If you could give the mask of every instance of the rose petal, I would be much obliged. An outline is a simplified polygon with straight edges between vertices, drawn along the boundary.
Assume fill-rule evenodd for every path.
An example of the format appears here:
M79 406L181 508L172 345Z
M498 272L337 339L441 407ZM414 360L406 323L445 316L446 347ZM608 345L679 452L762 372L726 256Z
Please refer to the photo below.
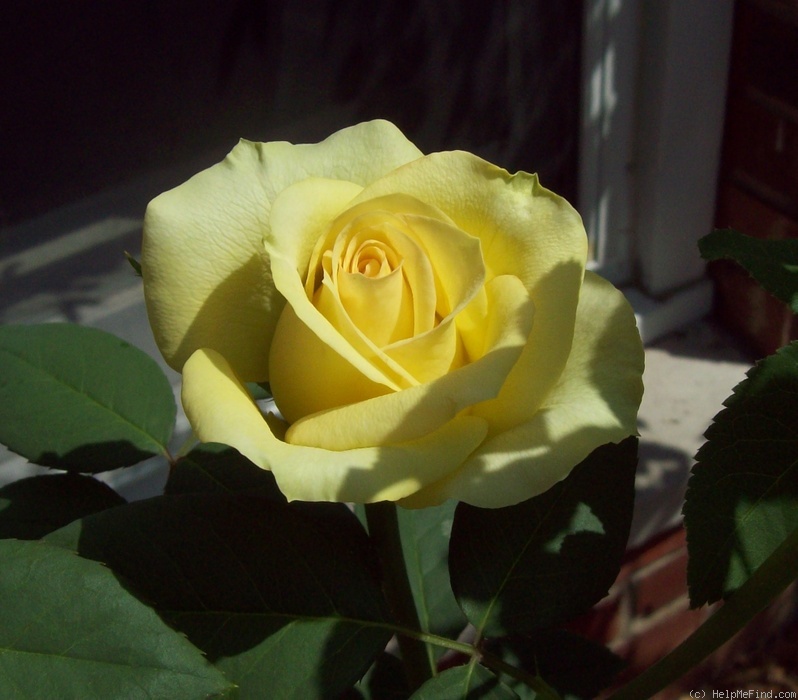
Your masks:
M490 320L484 327L486 353L478 360L428 383L375 398L310 415L291 425L285 437L288 442L334 450L340 450L412 440L438 429L464 409L497 394L524 347L533 320L533 310L526 291L518 279L511 276L493 278L486 286ZM315 362L316 369L310 369L309 386L323 386L327 373Z
M299 318L291 305L287 305L280 319L271 347L271 389L279 410L290 423L309 414L346 403L358 402L400 389L366 359L355 354L353 362L346 358L346 353L353 351L323 316L310 305L310 314L316 313L316 324L329 332L321 331L322 337ZM343 345L343 349L336 348L335 344Z
M280 409L289 421L349 402L361 401L436 378L462 362L460 346L451 317L408 341L400 341L381 348L374 329L358 327L342 300L329 271L312 301L307 296L312 287L302 282L321 263L323 251L333 249L335 258L346 252L336 248L338 239L353 221L364 227L375 227L374 237L393 248L404 261L404 269L413 292L414 318L429 316L433 320L437 294L433 272L426 273L433 263L449 280L440 283L444 307L458 313L482 284L484 272L478 240L452 227L444 215L420 201L403 195L392 195L348 209L335 220L326 235L322 235L323 222L334 217L352 191L344 184L309 178L291 186L276 198L272 211L272 234L266 240L274 283L292 308L280 322L280 331L274 335L270 353L271 386ZM297 348L314 361L297 368ZM387 220L396 223L398 229L376 229ZM451 256L459 260L458 279L452 279L455 273ZM421 230L418 236L404 219L411 219ZM313 239L320 240L311 256L307 253ZM363 374L362 378L355 376L352 368ZM345 363L329 352L332 348ZM427 327L414 327L415 333Z
M346 204L354 184L311 178L290 186L276 198L272 211L272 234L265 239L265 245L271 259L271 270L275 287L287 301L292 310L280 322L281 331L273 337L270 352L270 373L275 397L282 396L281 411L290 421L312 412L305 404L322 395L303 389L293 388L296 381L306 387L308 377L296 370L297 348L303 348L304 356L332 358L328 350L333 350L366 378L366 382L356 380L358 386L381 385L393 390L413 384L413 380L402 368L388 358L363 334L358 331L348 318L335 293L315 300L323 313L309 300L304 280L307 275L311 248L319 248L316 240L326 240L323 231ZM336 362L338 369L331 375L333 383L352 379L352 369ZM373 388L360 395L358 400L382 393L386 390ZM330 406L315 406L316 410Z
M142 257L145 297L156 341L167 362L178 371L193 351L200 347L214 347L224 354L244 380L262 381L268 378L267 348L284 302L271 284L262 245L263 236L268 234L270 206L276 194L292 183L310 176L348 180L362 186L422 154L390 122L374 121L341 130L319 144L295 145L284 142L258 144L242 141L223 162L200 173L178 187L152 200L145 215Z
M498 431L516 425L533 415L559 378L571 348L574 318L587 252L587 238L579 215L565 200L540 185L537 176L521 172L513 175L467 152L442 152L428 155L403 166L365 187L353 204L393 192L401 192L420 199L447 214L458 228L480 239L488 277L509 273L520 278L529 291L536 310L535 323L528 345L499 397L481 408L481 412Z
M617 442L637 432L636 418L643 391L642 378L644 355L632 310L624 296L609 283L593 273L587 272L579 304L572 352L560 379L537 414L529 421L487 440L468 460L462 468L443 481L420 492L401 504L410 507L425 507L453 498L481 507L505 507L540 494L568 475L572 469L596 448L610 442Z
M193 354L184 367L182 403L198 438L206 442L219 442L231 445L256 464L273 472L281 490L288 500L366 502L400 499L455 470L486 435L486 425L482 419L466 416L458 417L420 439L389 446L364 448L338 452L288 444L278 439L225 359L213 350L200 349Z
M470 301L485 282L485 266L479 239L449 223L435 218L407 213L401 216L424 249L434 269L437 301L436 311L441 318L457 312Z
M457 317L480 291L484 287L485 271L479 240L445 222L418 215L403 215L412 233L423 247L434 271L436 306L436 311L440 319L438 325L424 333L395 343L384 348L385 354L403 367L419 382L427 382L461 365L466 359L455 324Z
M289 301L299 318L322 337L329 337L330 329L308 306L307 296L315 292L313 303L346 343L335 342L343 357L362 370L365 358L382 377L366 371L371 380L385 385L404 388L435 378L462 363L461 348L450 316L459 313L484 283L484 268L479 240L454 227L447 216L424 202L402 194L394 194L363 202L343 212L323 236L318 223L324 218L316 216L317 201L326 199L328 183L318 180L306 180L290 187L276 199L272 213L272 235L266 244L273 262L283 258L301 275L306 274L305 298L300 297L295 281L275 274L275 285ZM384 345L382 341L397 330L406 312L404 296L382 294L377 303L358 303L347 296L346 283L339 283L338 265L350 254L350 242L368 237L365 232L373 237L375 243L390 249L403 261L402 269L412 293L414 320L413 337ZM279 357L287 361L273 360L273 374L286 373L296 355L279 351ZM309 242L319 240L307 264ZM316 267L326 268L320 289ZM301 417L289 409L292 421ZM312 399L305 399L302 404L313 405ZM317 402L317 411L327 407ZM323 257L325 250L333 253L327 258ZM377 285L364 279L363 284Z
M269 258L279 257L290 262L303 282L308 270L308 262L319 239L325 236L331 224L363 188L359 185L348 181L314 177L310 177L288 186L276 196L271 208L269 233L262 240Z
M428 256L401 219L382 209L375 209L355 216L344 226L336 238L329 255L323 255L323 266L326 272L322 283L333 295L351 321L357 335L368 337L378 349L390 343L394 336L406 329L403 338L427 331L435 324L435 286L433 272ZM351 267L350 253L353 248L360 249L366 246L382 250L387 259L392 259L402 296L393 303L400 308L388 314L388 318L395 317L394 327L378 334L367 331L372 324L384 322L376 318L389 311L375 308L363 297L359 302L346 298L346 280L341 280L341 271ZM348 211L333 225L335 230L352 212ZM377 336L389 336L387 342L381 342ZM380 305L387 304L387 299L373 301ZM306 291L312 288L310 278L306 284ZM374 289L368 296L373 297L378 293ZM362 307L359 314L356 307Z
M388 274L372 278L359 273L344 271L339 272L336 286L340 300L353 324L373 343L378 347L390 344L392 341L412 335L413 324L412 301L411 293L400 266Z
M394 343L384 349L384 354L406 370L412 377L415 383L424 383L435 380L443 375L456 369L464 364L466 356L457 333L454 317L450 315L439 323L436 327L417 337Z

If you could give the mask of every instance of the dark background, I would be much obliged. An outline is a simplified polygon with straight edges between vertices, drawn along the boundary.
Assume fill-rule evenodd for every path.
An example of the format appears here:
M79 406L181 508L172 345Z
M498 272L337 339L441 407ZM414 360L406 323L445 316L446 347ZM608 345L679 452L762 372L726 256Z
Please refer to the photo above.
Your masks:
M191 161L201 167L219 160L239 139L315 141L352 122L378 117L393 120L424 151L460 148L471 150L507 168L540 172L543 184L575 201L579 115L579 78L582 0L433 1L311 0L299 4L276 0L213 1L149 0L128 3L73 0L31 1L0 9L0 74L3 102L0 112L0 226L7 226L172 164Z

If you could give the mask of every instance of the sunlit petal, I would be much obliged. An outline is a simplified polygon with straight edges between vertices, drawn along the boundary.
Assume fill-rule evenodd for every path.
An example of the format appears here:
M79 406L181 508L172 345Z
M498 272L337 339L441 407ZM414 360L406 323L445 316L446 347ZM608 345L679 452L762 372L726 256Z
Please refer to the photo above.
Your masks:
M204 442L219 442L231 445L256 464L272 471L282 492L289 500L365 502L400 499L413 493L426 484L440 479L458 467L467 456L484 439L486 428L483 420L468 416L458 417L419 439L387 446L334 451L285 443L278 438L224 358L213 350L198 350L184 366L183 403L187 415L198 437Z

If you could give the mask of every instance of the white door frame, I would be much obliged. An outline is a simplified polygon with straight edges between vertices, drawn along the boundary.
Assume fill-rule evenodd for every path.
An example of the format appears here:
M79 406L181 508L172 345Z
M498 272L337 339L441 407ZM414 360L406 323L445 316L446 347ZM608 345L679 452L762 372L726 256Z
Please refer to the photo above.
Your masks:
M631 287L629 295L637 312L645 341L704 315L711 306L711 288L704 276L704 264L697 252L696 241L712 229L724 115L734 1L726 0L585 0L583 42L582 115L580 146L579 204L591 239L591 267L619 285Z

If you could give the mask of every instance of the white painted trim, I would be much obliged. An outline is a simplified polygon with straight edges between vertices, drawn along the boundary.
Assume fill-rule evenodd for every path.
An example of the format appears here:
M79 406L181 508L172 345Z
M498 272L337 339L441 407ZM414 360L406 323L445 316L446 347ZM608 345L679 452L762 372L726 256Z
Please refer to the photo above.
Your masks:
M651 295L660 296L702 277L706 265L697 253L697 240L712 231L724 117L734 0L699 2L692 0L649 0L642 5L641 66L637 131L636 263L639 267L641 286Z
M639 3L629 0L588 0L585 4L583 24L582 67L582 115L580 141L579 204L591 242L591 267L616 283L627 282L631 275L631 242L634 186L632 174L635 117L634 113L637 84Z
M645 345L649 345L674 330L704 318L712 309L713 291L712 283L707 279L702 279L673 293L663 300L656 300L644 294L639 288L633 287L622 289L633 308L641 338Z
M697 305L684 304L686 289L704 278L704 264L695 247L699 238L712 230L733 18L733 0L698 2L687 0L587 0L584 13L582 119L579 204L593 245L590 267L617 284L636 287L641 294L663 300L655 320L646 322L656 336L696 319L696 309L709 309L709 296L694 299ZM706 295L709 286L699 284L695 289Z

